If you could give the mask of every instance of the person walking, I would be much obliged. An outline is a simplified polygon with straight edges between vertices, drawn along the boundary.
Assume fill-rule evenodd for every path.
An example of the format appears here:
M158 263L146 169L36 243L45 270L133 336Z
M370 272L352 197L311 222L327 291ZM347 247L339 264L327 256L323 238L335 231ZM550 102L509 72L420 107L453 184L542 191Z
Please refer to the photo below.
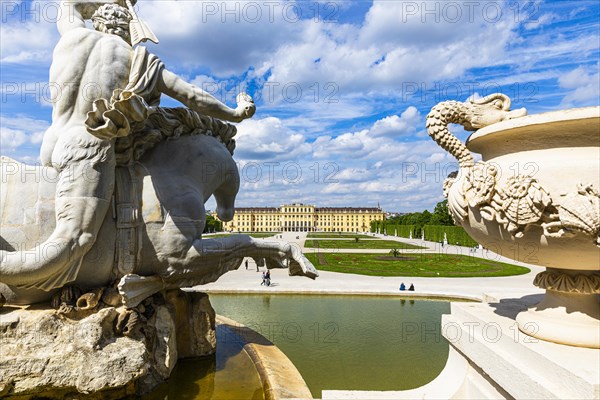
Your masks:
M266 284L266 273L264 270L262 274L262 279L261 286Z
M248 270L248 261L246 258L245 263L245 269Z
M265 276L265 278L266 286L270 286L271 282L271 277L270 272L271 271L267 270Z

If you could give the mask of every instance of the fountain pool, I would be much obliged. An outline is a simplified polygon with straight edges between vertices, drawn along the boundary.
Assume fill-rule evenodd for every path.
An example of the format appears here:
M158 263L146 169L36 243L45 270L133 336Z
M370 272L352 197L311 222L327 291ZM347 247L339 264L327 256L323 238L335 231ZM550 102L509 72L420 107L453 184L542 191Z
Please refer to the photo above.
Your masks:
M405 390L419 387L433 380L444 368L448 355L448 343L441 335L441 315L450 313L450 303L445 301L411 300L385 296L291 295L227 294L210 294L211 302L217 313L237 321L258 332L278 346L296 366L306 382L314 397L321 397L321 390Z

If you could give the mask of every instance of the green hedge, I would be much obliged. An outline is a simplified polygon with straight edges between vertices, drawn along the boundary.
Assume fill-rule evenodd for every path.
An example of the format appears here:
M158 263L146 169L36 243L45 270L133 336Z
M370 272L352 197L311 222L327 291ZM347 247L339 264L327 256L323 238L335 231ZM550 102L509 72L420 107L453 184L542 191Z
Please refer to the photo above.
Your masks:
M398 237L410 238L411 231L413 239L420 239L422 236L422 231L424 231L426 240L436 242L443 242L445 232L449 244L469 247L473 247L479 244L469 236L463 228L458 226L436 225L426 225L422 228L414 225L402 225L390 224L385 221L373 221L371 224L371 232L376 232L379 230L382 234L385 232L392 237L397 232Z
M439 242L443 242L445 233L449 244L470 247L478 246L478 243L470 237L462 227L456 226L447 226L425 225L423 229L425 233L425 239L429 241Z
M415 234L415 225L404 225L386 224L386 230L388 235L396 235L399 237L409 238L412 232L413 239L418 237Z
M379 230L381 234L386 233L391 236L393 236L397 233L397 237L402 237L409 238L412 232L413 238L421 237L415 234L416 231L420 236L420 230L414 225L405 225L391 224L385 221L373 221L371 224L371 232L375 233Z

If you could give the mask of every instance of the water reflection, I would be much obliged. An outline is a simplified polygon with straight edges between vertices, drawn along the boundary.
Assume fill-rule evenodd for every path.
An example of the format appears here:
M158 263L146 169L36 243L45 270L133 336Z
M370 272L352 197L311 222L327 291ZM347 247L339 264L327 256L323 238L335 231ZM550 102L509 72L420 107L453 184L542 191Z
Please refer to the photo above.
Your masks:
M195 359L179 360L168 382L150 394L142 398L146 400L235 400L239 399L260 400L264 399L263 391L258 374L251 360L237 340L232 340L227 330L217 325L217 355Z

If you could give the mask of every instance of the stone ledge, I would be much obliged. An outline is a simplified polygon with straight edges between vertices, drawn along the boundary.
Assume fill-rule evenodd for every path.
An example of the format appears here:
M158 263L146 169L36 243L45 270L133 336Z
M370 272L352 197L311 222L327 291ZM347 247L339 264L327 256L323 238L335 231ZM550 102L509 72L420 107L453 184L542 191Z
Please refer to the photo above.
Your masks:
M388 291L383 291L375 292L363 290L354 290L341 289L337 290L333 289L304 290L266 289L261 288L251 289L219 289L203 288L203 292L210 294L261 294L284 295L323 295L340 296L351 295L380 297L395 297L408 299L412 299L444 301L454 301L481 302L483 296L478 296L463 294L440 292L436 292Z
M452 314L442 316L442 333L447 340L475 366L479 368L486 379L496 384L514 398L565 399L596 399L600 397L600 350L561 345L532 338L519 331L514 319L519 311L527 309L528 305L537 300L524 298L520 299L503 300L499 303L485 304L452 304Z
M313 399L312 395L301 375L291 361L270 341L255 331L235 321L220 315L216 315L216 322L227 331L228 338L239 342L255 364L262 383L266 400L301 399Z

